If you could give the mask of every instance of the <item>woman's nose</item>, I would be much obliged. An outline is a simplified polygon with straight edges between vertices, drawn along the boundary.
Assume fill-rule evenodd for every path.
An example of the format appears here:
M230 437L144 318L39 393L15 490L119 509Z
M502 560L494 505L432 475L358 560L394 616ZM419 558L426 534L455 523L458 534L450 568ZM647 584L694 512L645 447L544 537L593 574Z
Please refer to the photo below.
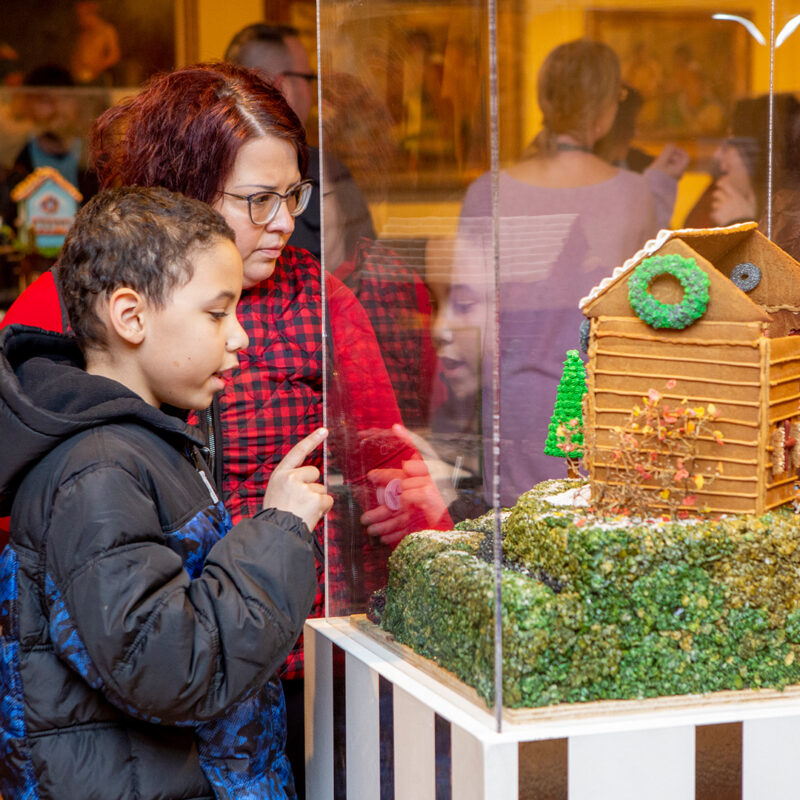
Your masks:
M286 200L282 200L275 215L267 224L268 229L290 234L294 231L295 219L289 212Z

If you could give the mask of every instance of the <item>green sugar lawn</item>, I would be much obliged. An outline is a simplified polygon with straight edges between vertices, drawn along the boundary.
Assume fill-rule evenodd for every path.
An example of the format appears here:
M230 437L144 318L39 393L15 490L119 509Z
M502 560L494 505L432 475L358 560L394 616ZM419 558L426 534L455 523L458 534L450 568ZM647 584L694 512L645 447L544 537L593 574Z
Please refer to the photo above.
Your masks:
M507 707L533 707L564 702L640 698L753 687L781 688L800 681L800 518L786 508L758 517L635 520L625 516L596 519L585 508L553 504L545 499L578 488L578 481L547 481L524 495L503 521L503 698ZM494 577L491 556L492 515L460 526L462 532L408 536L393 553L381 626L422 655L432 659L475 688L488 703L493 702Z

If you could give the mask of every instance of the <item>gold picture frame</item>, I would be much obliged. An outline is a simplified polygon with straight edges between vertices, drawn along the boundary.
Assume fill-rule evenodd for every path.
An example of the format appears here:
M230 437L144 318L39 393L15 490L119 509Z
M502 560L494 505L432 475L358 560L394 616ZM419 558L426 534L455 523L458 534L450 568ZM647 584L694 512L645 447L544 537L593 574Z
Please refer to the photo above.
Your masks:
M711 11L677 10L623 10L589 9L585 11L585 29L588 38L604 42L613 48L621 60L623 82L638 90L644 100L636 122L639 138L655 141L678 141L726 135L729 114L736 100L748 95L751 86L752 38L743 26L732 21L714 19ZM747 19L753 15L747 11L729 12Z

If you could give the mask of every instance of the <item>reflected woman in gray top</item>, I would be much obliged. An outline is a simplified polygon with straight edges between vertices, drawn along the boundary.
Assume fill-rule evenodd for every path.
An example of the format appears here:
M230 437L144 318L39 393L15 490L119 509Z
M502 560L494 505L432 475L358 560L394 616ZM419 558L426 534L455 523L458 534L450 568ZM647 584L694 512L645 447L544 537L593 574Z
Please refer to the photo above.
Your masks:
M619 60L607 45L579 39L556 47L546 58L538 75L538 100L544 124L526 158L500 173L498 204L499 225L500 285L494 286L492 231L491 175L485 173L468 188L461 210L458 247L467 257L457 261L454 282L470 286L483 300L481 393L485 492L491 501L492 471L492 392L493 364L500 363L500 503L511 506L519 495L543 479L566 476L564 460L542 454L566 350L578 347L578 331L582 318L577 302L601 279L642 247L657 231L653 196L647 180L641 175L611 165L593 153L594 143L608 132L616 115L621 89ZM494 336L494 300L499 302L499 337Z

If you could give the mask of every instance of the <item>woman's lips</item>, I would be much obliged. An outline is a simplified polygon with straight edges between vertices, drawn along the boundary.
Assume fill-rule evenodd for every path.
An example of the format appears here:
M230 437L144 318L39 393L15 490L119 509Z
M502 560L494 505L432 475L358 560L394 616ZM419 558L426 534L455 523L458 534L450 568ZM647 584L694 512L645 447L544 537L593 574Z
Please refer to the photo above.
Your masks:
M439 360L441 364L446 370L451 371L456 369L464 365L466 363L461 359L457 359L452 357L444 356L440 356Z

